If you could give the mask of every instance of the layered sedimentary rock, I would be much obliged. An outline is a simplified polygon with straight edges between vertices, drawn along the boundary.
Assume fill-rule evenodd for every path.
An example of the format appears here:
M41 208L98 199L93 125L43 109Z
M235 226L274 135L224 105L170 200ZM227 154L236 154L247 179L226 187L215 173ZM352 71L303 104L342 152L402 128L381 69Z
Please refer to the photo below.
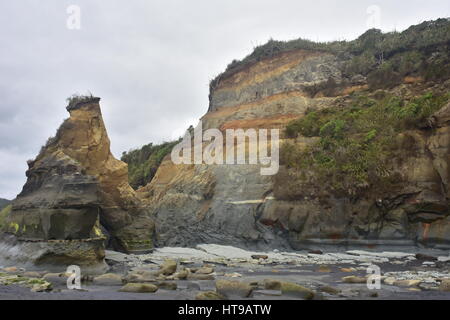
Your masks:
M273 201L274 177L260 175L260 165L174 165L168 157L161 166L152 182L138 192L147 201L155 216L158 245L192 245L198 243L213 243L230 244L255 248L274 247L290 247L288 229L274 227L278 222L266 221L264 216ZM228 129L262 128L266 129L277 128L282 129L290 121L304 114L310 108L322 109L327 107L334 98L312 98L304 89L314 85L328 81L330 76L339 77L336 59L331 55L300 50L259 62L220 82L211 93L211 102L209 111L202 119L204 129L217 128L224 132Z
M11 212L6 218L4 224L7 233L14 235L14 242L10 237L3 248L8 248L14 245L28 247L35 243L37 247L32 258L35 264L59 263L67 265L72 263L90 266L103 264L104 254L104 243L107 237L111 247L126 252L144 252L152 249L152 236L154 225L135 193L128 183L127 165L113 157L110 151L110 142L103 121L98 98L83 98L72 101L67 108L70 114L58 130L56 136L48 141L34 161L28 162L27 181L22 191L13 202Z
M306 245L320 243L354 245L358 244L373 245L424 245L448 248L450 241L449 234L450 196L448 189L450 156L450 128L448 120L450 103L431 117L430 122L434 122L433 127L404 132L398 135L395 142L396 148L390 160L391 174L397 178L388 186L369 189L363 196L353 197L340 197L326 191L324 186L299 179L296 172L283 167L275 178L274 185L275 200L267 208L262 217L266 220L276 222L289 231L290 242L293 247L300 248Z
M447 247L450 243L449 178L450 130L448 105L428 119L428 125L401 133L396 139L397 147L391 160L393 172L399 176L398 181L384 190L369 190L361 197L345 196L324 192L325 185L312 182L299 183L292 170L282 166L276 176L261 176L259 165L174 165L169 157L165 159L151 183L138 191L151 210L156 222L157 245L191 245L204 242L236 245L241 247L260 248L292 247L297 249L326 244L355 245L426 245ZM376 95L376 90L369 90L368 80L365 74L347 75L343 70L351 55L314 50L297 49L271 55L218 77L211 87L209 111L202 119L203 129L216 128L223 132L227 129L276 128L283 130L289 122L303 116L309 112L350 105L346 102L353 93L363 91ZM406 98L434 89L448 92L450 82L427 83L421 78L406 77L386 92ZM296 142L310 147L317 140L299 136ZM431 57L436 49L428 48L423 53ZM333 91L327 90L332 83Z

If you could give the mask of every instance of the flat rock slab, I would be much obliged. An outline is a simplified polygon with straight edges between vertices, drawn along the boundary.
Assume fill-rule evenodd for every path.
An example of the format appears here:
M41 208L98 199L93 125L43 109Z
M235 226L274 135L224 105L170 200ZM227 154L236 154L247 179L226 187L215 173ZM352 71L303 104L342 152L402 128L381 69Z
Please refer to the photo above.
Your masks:
M374 252L359 250L352 250L350 251L346 251L347 254L357 256L365 256L372 257L370 256L376 257L394 259L402 259L410 256L414 256L415 255L411 253L399 252Z
M129 256L129 255L120 252L108 250L105 250L105 259L117 262L126 262L130 261Z
M200 244L196 248L214 256L225 257L229 259L251 259L251 256L258 254L255 252L251 252L238 248L230 246L226 246L210 244Z
M185 259L202 260L213 259L218 257L203 250L190 248L163 247L165 248L159 248L154 250L153 254L150 256L154 258L156 257L165 258L169 257L172 258Z

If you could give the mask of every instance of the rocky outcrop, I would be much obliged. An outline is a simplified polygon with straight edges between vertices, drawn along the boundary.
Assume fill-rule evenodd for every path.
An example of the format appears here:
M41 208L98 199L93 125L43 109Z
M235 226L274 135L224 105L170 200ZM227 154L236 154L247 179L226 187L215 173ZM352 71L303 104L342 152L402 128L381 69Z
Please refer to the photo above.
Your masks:
M71 116L59 128L55 137L48 140L35 160L28 162L27 181L18 197L13 201L11 213L6 217L4 225L7 233L14 235L17 241L22 242L21 246L32 246L33 243L40 247L39 254L34 261L37 265L42 262L53 262L67 265L71 262L78 264L93 265L103 263L104 253L104 240L108 237L109 245L115 249L133 253L145 252L152 249L152 235L154 226L152 220L148 218L147 212L128 183L127 165L113 157L110 151L110 142L103 121L98 98L75 98L67 108ZM48 243L66 243L66 253L61 247L55 252ZM74 259L73 243L79 243L83 248Z
M331 244L372 246L383 245L411 246L420 244L446 247L450 246L449 219L449 118L448 105L427 120L422 127L403 132L396 137L396 147L391 163L393 172L400 177L397 182L384 188L371 190L359 197L345 196L324 192L325 184L316 182L301 183L296 173L283 166L275 177L260 176L260 165L176 165L166 158L150 184L138 190L139 195L148 205L155 219L157 245L188 246L200 243L220 243L252 248L270 248L289 247L297 249ZM402 71L387 71L385 75L377 66L385 61L376 61L372 56L376 49L361 54L365 49L357 46L380 40L384 46L390 36L394 42L396 35L385 36L372 30L340 50L307 43L308 49L292 48L280 51L277 44L258 49L246 59L215 79L211 85L209 110L202 118L203 129L216 128L223 132L228 129L284 129L289 122L304 116L309 112L335 108L351 107L350 101L353 94L363 92L376 96L387 92L406 99L433 90L448 92L450 82L443 80L425 80L420 76L403 77ZM447 48L446 35L432 45L406 42L406 46L420 51L424 68L432 64L439 50ZM445 25L442 29L448 28L448 20L413 27L401 35L404 40L414 34L431 31L438 23ZM316 138L298 137L295 142L307 148L317 142ZM398 59L408 48L384 53L385 59ZM263 57L253 57L265 49L269 52ZM360 56L354 57L355 52L359 50ZM368 65L360 65L361 60Z

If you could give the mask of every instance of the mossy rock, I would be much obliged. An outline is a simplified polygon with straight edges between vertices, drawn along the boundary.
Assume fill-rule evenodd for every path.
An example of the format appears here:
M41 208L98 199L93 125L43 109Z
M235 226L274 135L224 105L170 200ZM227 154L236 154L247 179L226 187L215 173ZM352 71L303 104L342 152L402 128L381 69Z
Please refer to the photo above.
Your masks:
M226 298L220 294L214 291L209 291L205 292L201 292L196 295L196 300L226 300Z
M128 283L119 290L119 292L134 293L153 293L157 291L159 287L155 286L157 285L145 283L147 284L141 283Z

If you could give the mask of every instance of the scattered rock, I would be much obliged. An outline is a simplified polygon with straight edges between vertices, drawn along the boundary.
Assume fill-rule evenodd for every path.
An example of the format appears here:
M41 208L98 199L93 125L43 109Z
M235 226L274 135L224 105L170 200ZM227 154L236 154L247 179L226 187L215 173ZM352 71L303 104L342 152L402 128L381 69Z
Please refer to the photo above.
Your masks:
M311 290L295 283L287 282L281 282L281 291L283 295L293 296L294 297L309 300L314 299L315 295L314 291Z
M120 292L137 293L153 293L157 291L158 290L157 286L153 284L135 283L128 283L119 290Z
M199 274L193 273L195 274L189 273L188 277L186 278L189 280L199 280L203 281L210 280L215 280L215 278L213 274Z
M264 288L267 290L281 290L281 281L277 280L269 279L265 279L264 282Z
M436 261L439 259L437 258L436 257L424 254L419 253L415 255L416 259L422 261Z
M214 268L208 267L204 267L200 268L194 273L199 274L210 274L214 272Z
M173 282L158 282L157 285L159 289L172 290L177 290L177 283Z
M16 267L5 267L7 268L3 268L3 271L7 273L11 273L12 274L21 272L20 271L20 269Z
M264 279L264 288L267 290L276 290L280 291L284 294L297 297L304 299L313 299L315 295L314 291L294 283L288 282L283 282L278 280L268 279Z
M175 273L177 269L177 262L171 259L168 259L164 261L165 262L161 265L160 272L161 274L166 275L171 275Z
M184 280L186 280L189 274L189 271L185 269L180 271L174 275L175 279Z
M398 280L394 282L394 286L403 287L410 287L419 285L422 281L420 280Z
M322 292L324 292L331 295L337 295L341 293L341 290L338 289L330 286L325 286L318 289Z
M52 290L52 284L49 282L45 281L41 283L37 283L33 284L32 288L31 289L32 292L47 292Z
M396 283L396 279L393 277L386 277L383 281L383 283L387 285L392 285L390 286L394 285L395 281Z
M446 292L450 292L450 279L443 279L439 287L439 290L442 291Z
M123 284L123 280L121 276L116 274L108 273L103 275L95 277L93 280L93 283L97 285L106 286L116 286L121 285Z
M48 273L43 276L43 280L44 280L51 283L53 286L54 287L59 287L63 286L66 287L67 285L68 275L64 273Z
M252 286L251 286L247 283L236 281L223 280L220 280L216 281L216 289L217 293L229 298L231 297L235 297L244 298L248 297L252 294L253 288Z
M201 292L196 295L196 300L223 300L227 299L223 296L214 291L209 291L205 292Z
M342 280L345 283L360 284L367 283L367 279L366 277L350 276L346 276L348 277L343 277Z
M322 265L318 268L317 272L324 273L328 273L332 272L331 268L327 266L323 265Z
M27 272L23 273L24 278L25 277L32 278L41 278L42 276L42 274L38 272Z

